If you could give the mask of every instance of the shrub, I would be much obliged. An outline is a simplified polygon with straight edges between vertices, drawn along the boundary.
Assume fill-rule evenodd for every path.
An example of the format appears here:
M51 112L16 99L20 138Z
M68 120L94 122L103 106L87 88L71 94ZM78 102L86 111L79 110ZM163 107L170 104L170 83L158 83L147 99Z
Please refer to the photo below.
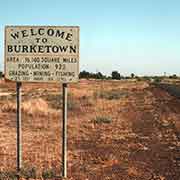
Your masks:
M124 92L117 89L113 89L109 91L105 91L95 92L94 95L95 98L101 98L109 100L117 99L121 99L120 98L127 95L127 92Z
M93 118L93 122L97 124L100 124L105 123L106 124L107 123L108 124L112 122L112 119L109 117L101 116L97 116L94 120Z
M30 168L26 167L28 168L22 168L20 172L20 176L22 176L22 177L27 179L34 178L35 180L36 176L36 169L34 167Z
M5 179L10 180L17 180L17 173L15 172L0 172L0 180L7 180Z
M56 109L61 109L63 105L63 99L62 94L58 95L60 94L51 94L46 97L44 97L45 99L48 103L51 108ZM69 93L68 95L67 106L68 110L75 110L79 109L79 105L75 99L72 94Z
M44 170L42 173L43 180L44 178L45 180L48 179L56 177L55 171L52 169L47 169L49 170Z
M147 76L143 76L142 79L144 81L150 81L151 79L151 78Z
M92 106L93 105L93 101L92 97L84 95L81 97L80 96L80 100L79 98L81 104L83 104L83 106Z
M69 99L68 97L67 105L67 109L70 110L78 110L80 108L78 103L77 102L74 98L70 97Z
M159 77L154 77L154 83L160 83L162 79Z
M49 106L54 109L58 109L62 108L62 94L51 94L43 97L46 99L44 100L48 101Z
M177 79L179 77L175 74L171 75L173 76L169 76L170 79Z

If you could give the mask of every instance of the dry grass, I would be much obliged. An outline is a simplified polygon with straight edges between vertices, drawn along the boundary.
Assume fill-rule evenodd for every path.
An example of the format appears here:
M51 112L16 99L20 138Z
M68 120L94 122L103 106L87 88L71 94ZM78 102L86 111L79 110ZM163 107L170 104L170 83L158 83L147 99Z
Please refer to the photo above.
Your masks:
M48 103L41 98L37 98L39 99L34 99L23 102L21 106L22 110L22 112L27 114L28 115L33 115L35 116L37 114L46 115L48 114L50 110L49 111ZM11 112L15 113L16 111L16 103L14 102L8 101L4 104L3 104L1 108L2 112L6 112L10 113Z
M141 177L142 176L140 172L139 173L138 169L132 166L128 168L128 175L134 177Z
M112 89L110 90L106 91L108 90L96 91L94 93L94 97L96 98L100 98L110 100L114 100L112 99L117 100L118 100L123 97L127 97L128 95L129 94L125 91L124 91L117 89Z

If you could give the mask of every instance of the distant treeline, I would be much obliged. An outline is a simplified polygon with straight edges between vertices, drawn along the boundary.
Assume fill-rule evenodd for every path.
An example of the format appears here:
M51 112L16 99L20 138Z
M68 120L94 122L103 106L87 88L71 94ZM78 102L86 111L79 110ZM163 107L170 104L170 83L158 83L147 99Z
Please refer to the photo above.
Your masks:
M94 73L83 70L83 71L80 72L79 76L80 80L81 78L88 79L117 79L115 80L126 79L134 77L133 78L136 76L133 74L130 76L132 77L127 77L126 75L126 77L121 75L118 71L112 71L111 75L109 76L105 75L101 72L98 72Z
M168 76L138 76L133 73L130 74L130 76L125 76L121 75L118 71L112 71L111 75L109 76L104 75L103 73L99 72L94 73L83 70L83 71L80 72L79 77L80 79L84 78L85 79L114 79L118 80L125 79L129 79L146 80L154 80L158 82L159 80L159 83L162 79L167 78L174 79L178 79L179 77L175 74Z
M153 80L157 82L160 82L162 79L167 78L174 79L178 79L179 77L175 74L168 76L138 76L133 73L130 74L130 76L124 76L119 73L121 72L116 71L112 71L111 75L109 76L105 75L101 72L95 72L97 73L89 72L84 70L79 73L79 78L82 79L116 79L114 80L128 79L145 80ZM1 70L0 72L0 78L3 78L4 76L4 74Z

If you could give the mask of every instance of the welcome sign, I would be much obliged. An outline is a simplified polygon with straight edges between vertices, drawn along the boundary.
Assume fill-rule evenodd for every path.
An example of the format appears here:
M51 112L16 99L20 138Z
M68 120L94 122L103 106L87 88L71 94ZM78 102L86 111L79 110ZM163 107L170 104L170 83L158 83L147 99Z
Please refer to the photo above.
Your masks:
M9 80L23 82L23 81L36 82L61 82L65 83L70 82L77 82L79 73L79 26L6 26L5 29L5 78Z

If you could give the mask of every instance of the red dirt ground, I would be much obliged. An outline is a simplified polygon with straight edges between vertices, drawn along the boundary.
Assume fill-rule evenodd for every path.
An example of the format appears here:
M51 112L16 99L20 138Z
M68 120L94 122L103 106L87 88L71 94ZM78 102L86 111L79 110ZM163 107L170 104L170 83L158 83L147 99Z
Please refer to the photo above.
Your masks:
M73 84L69 86L68 117L68 179L71 180L173 180L179 180L180 176L180 100L170 95L165 91L145 82L117 81L106 81L82 80L77 84ZM22 86L22 106L23 158L23 167L35 167L39 175L44 170L53 169L57 175L61 175L61 133L62 121L61 114L62 112L61 89L59 84L49 84L29 83ZM0 171L11 171L16 169L16 108L15 83L0 81ZM101 122L101 118L108 119L108 122Z

